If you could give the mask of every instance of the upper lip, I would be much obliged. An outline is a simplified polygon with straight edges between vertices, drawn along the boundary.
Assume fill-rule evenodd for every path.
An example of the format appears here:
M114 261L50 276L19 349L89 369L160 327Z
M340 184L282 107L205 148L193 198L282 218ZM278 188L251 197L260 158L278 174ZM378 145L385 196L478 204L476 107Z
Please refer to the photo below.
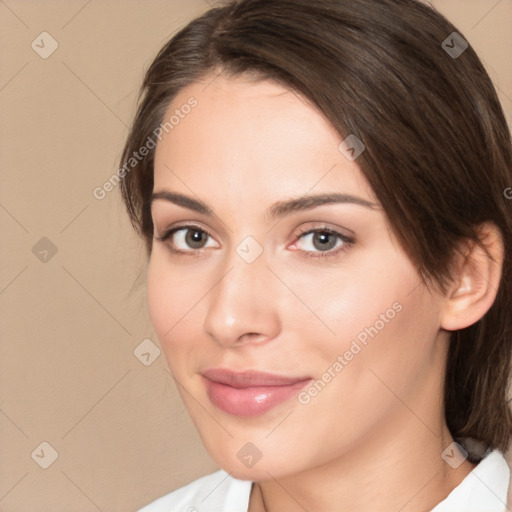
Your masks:
M293 377L251 370L239 372L223 368L214 368L203 371L202 375L209 380L236 388L245 388L263 386L284 386L296 384L310 379L310 377Z

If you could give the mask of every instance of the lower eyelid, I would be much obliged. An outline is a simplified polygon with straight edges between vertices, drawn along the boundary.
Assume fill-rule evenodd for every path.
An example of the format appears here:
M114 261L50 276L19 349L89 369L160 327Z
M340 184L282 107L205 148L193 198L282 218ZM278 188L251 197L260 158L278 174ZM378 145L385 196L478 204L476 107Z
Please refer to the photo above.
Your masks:
M316 258L322 258L335 257L348 250L353 244L349 242L344 242L344 244L334 249L327 251L302 251L307 257Z

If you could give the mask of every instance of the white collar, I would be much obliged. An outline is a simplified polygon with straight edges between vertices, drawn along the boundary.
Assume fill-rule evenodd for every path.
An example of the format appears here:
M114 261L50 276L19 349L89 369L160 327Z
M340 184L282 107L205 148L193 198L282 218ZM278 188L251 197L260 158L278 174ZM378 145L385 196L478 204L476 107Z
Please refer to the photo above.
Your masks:
M506 512L507 508L507 497L510 480L510 469L502 453L498 449L487 454L453 491L430 512Z

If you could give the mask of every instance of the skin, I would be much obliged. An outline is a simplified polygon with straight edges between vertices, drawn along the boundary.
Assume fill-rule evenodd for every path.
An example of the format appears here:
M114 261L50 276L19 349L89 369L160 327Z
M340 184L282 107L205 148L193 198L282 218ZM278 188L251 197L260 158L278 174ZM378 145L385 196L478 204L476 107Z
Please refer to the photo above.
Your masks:
M442 404L442 393L449 332L480 319L495 299L476 274L462 269L460 282L445 295L422 285L416 269L391 233L385 213L355 161L351 162L337 149L342 139L318 111L303 99L273 82L219 76L212 82L213 75L182 90L170 105L169 115L193 96L199 104L156 145L154 191L170 190L202 200L215 212L211 217L159 198L151 204L155 237L160 237L171 227L192 224L210 232L199 249L186 244L185 230L164 242L154 237L147 278L147 297L152 322L184 402L208 452L217 464L238 479L253 480L249 512L262 510L369 511L428 511L445 498L475 466L466 460L454 470L440 456L453 440L446 426ZM238 371L251 369L291 376L310 376L319 380L364 328L371 326L396 302L402 310L305 406L294 397L257 417L237 417L220 410L210 402L200 372L211 367L226 367ZM270 219L266 212L275 201L334 191L353 195L378 205L374 209L355 204L330 204L287 215L280 220ZM322 246L313 242L313 235L300 236L299 230L328 227L356 239L351 246L334 237L330 257L307 257L322 254ZM246 263L235 250L246 236L252 236L264 251L253 263ZM247 442L253 443L263 455L255 465L248 469L236 455ZM480 257L479 275L496 289L500 271ZM172 247L189 254L173 254Z

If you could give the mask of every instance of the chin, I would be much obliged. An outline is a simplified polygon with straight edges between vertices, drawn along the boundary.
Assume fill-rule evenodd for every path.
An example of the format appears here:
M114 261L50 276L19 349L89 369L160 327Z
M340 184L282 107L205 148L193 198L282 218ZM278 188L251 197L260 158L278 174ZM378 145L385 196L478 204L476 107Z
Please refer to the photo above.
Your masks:
M219 450L208 450L210 456L219 468L223 469L233 477L240 480L262 481L274 478L281 478L289 475L297 469L299 461L292 463L286 455L278 452L275 448L270 448L267 452L263 447L260 452L255 446L250 443L236 443L236 447L229 444L225 446L221 453Z

